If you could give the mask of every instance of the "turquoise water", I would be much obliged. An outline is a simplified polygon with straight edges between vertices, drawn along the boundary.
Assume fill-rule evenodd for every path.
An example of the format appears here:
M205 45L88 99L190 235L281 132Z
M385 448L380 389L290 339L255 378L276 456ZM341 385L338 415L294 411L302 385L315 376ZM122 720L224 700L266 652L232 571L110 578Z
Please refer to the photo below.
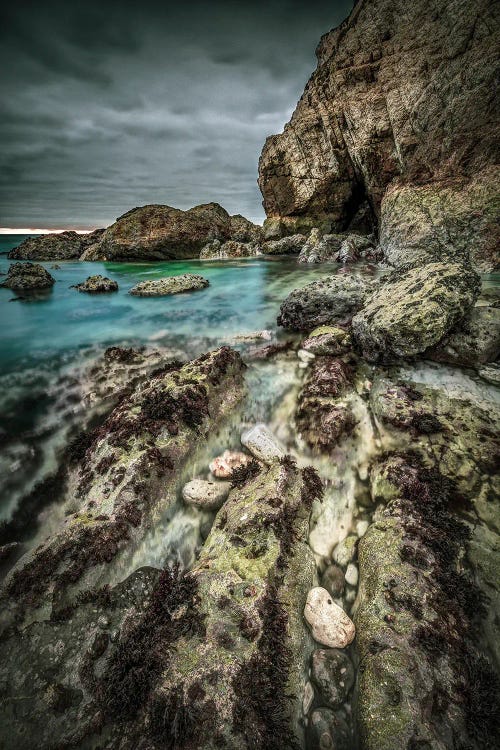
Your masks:
M52 290L32 298L18 299L12 290L0 288L0 517L8 517L37 482L53 470L71 432L83 419L85 407L80 401L78 385L90 363L110 344L169 348L188 358L230 341L233 335L264 329L276 330L276 318L280 303L291 289L340 270L336 264L311 267L298 265L295 258L247 259L231 261L190 261L147 263L84 263L74 262L42 263L57 280ZM210 281L210 287L193 293L156 298L131 297L128 292L137 282L186 272L200 273ZM108 295L86 295L70 287L97 272L118 281L119 291ZM0 251L5 252L18 244L24 237L2 236L0 240ZM0 254L0 273L5 273L11 263L4 254Z

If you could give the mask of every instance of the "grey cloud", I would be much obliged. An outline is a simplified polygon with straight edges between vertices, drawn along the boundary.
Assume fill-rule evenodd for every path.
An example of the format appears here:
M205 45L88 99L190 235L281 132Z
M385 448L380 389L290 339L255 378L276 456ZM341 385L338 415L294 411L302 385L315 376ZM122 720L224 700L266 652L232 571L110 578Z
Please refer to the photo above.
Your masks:
M291 0L270 0L266 3L194 2L180 6L165 3L89 0L82 6L48 0L44 3L24 2L10 6L1 19L0 62L3 72L0 90L7 114L0 120L0 225L5 226L94 226L108 224L132 206L161 201L184 208L214 199L231 211L262 221L261 197L256 184L258 156L267 135L280 131L291 113L315 64L314 49L321 35L348 15L350 1L304 3Z

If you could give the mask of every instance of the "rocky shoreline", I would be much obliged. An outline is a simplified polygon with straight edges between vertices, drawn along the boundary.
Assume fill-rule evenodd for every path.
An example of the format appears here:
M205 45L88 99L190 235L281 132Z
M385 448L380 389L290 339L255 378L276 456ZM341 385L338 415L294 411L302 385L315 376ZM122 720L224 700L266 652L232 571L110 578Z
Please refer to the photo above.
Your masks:
M500 746L497 714L500 697L500 596L499 557L500 311L497 298L483 289L478 271L498 269L494 207L491 37L494 9L484 2L454 2L432 14L425 2L358 0L349 18L319 42L317 68L283 134L269 138L261 156L259 181L268 218L261 228L213 203L182 211L158 204L134 209L86 239L73 233L28 240L9 254L16 262L2 285L21 293L53 287L55 280L36 260L112 261L296 256L298 264L339 263L327 277L295 288L282 300L275 328L237 335L207 353L182 361L167 352L110 347L85 376L93 413L64 452L51 493L34 489L28 507L50 519L30 539L18 522L3 529L0 557L6 573L0 592L0 694L3 701L0 744L8 750L43 748L215 750L481 750ZM138 297L192 292L202 307L208 279L185 273L140 283L129 292ZM92 275L76 289L90 293L118 291L112 279ZM147 546L161 538L159 564L145 564ZM266 411L259 408L266 377L272 394Z

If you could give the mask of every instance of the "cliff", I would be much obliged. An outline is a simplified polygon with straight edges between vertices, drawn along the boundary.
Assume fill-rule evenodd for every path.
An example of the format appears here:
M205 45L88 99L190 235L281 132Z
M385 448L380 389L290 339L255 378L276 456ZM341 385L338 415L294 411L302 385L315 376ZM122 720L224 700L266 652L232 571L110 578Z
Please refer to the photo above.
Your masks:
M498 227L495 221L499 203L495 185L498 130L494 94L498 40L498 7L486 0L452 0L444 4L431 0L418 0L409 4L401 0L359 0L346 21L322 37L316 52L319 62L283 134L268 137L259 161L259 184L267 217L267 235L283 235L321 225L327 231L342 231L370 213L388 262L397 266L408 262L470 257L480 268L498 267Z

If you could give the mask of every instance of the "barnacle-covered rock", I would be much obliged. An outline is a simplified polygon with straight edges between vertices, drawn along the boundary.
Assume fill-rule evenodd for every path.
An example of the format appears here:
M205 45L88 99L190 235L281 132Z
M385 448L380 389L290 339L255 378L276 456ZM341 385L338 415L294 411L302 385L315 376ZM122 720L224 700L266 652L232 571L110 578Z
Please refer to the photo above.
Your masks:
M138 283L129 292L131 295L144 297L157 296L164 296L174 294L199 290L209 286L209 281L203 277L197 274L186 273L180 275L144 281Z

